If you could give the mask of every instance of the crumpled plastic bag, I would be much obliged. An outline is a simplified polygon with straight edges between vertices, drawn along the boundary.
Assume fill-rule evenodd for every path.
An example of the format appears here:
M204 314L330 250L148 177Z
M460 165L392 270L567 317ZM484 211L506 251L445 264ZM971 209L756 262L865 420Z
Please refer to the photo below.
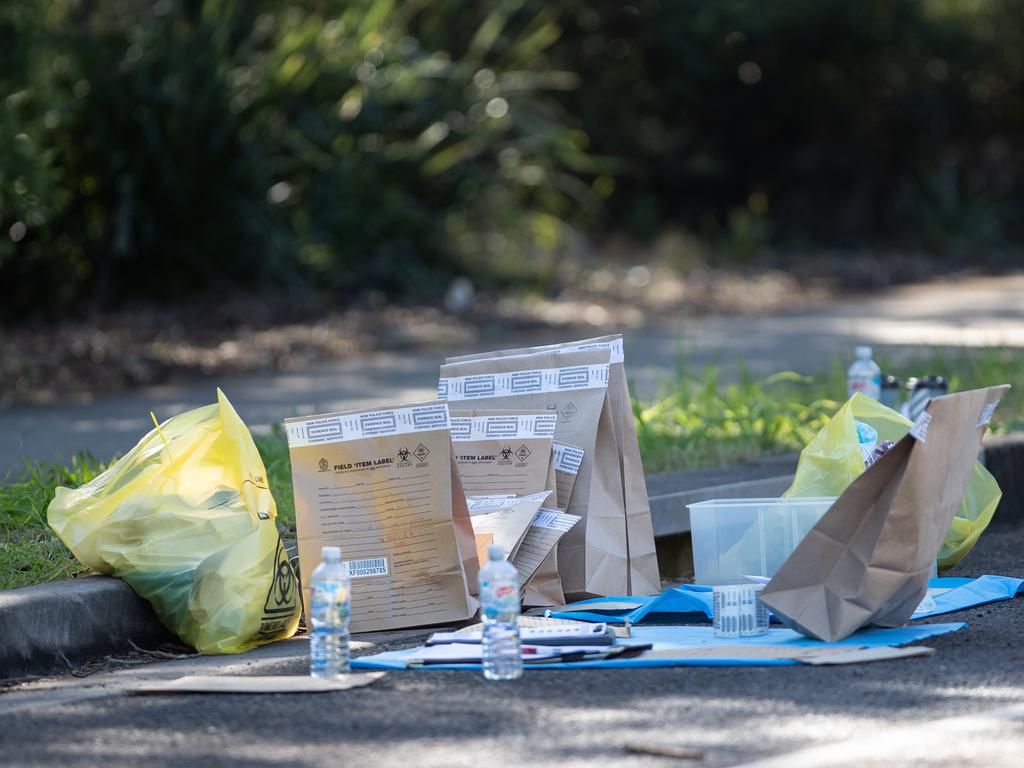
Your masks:
M783 495L800 497L811 496L839 496L865 469L865 457L861 448L856 421L876 429L879 443L885 440L896 442L909 432L912 422L895 411L860 393L856 393L845 403L802 451L792 485ZM980 462L976 462L966 491L939 553L938 564L940 568L949 568L959 562L973 547L991 521L1002 494L996 480Z
M277 508L267 483L265 467L248 430L219 388L218 402L168 419L102 474L78 489L58 487L47 513L49 525L80 561L99 572L120 577L141 597L150 602L161 622L188 644L205 653L236 653L295 634L300 614L299 586L276 527Z

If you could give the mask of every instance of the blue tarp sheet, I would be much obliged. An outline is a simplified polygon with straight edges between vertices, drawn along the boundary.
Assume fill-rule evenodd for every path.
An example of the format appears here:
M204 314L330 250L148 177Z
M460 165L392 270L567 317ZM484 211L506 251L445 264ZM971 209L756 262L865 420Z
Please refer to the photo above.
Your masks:
M652 643L655 650L675 648L738 647L746 646L787 645L802 647L891 647L904 645L965 628L964 622L920 625L892 629L874 628L862 630L837 643L825 643L807 638L789 629L771 629L768 634L755 637L726 639L715 637L711 627L689 626L648 626L634 627L631 638L620 638L617 642L628 645ZM800 663L789 659L754 658L737 655L736 657L720 656L713 658L667 659L652 659L638 658L568 663L536 664L526 665L526 669L574 669L597 668L605 669L680 666L766 666L789 665ZM411 648L352 659L351 666L355 669L404 669L409 658L419 648ZM429 669L452 669L475 670L480 668L479 664L440 664L418 668Z
M712 588L708 586L683 584L667 590L660 595L647 597L610 597L581 601L571 605L578 610L546 612L551 617L586 621L621 623L628 619L630 623L657 622L708 621L712 615ZM929 588L935 607L914 614L913 620L954 612L988 603L1010 599L1024 590L1024 579L987 575L975 579L942 577L929 580ZM583 611L578 609L590 605L598 606L607 602L630 603L637 606L631 610Z

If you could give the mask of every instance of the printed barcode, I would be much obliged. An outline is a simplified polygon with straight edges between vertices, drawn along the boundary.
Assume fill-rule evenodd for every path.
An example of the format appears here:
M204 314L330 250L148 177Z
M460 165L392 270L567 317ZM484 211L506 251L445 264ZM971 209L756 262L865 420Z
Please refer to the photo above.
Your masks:
M388 575L388 563L386 557L380 557L347 561L346 564L348 568L349 576L353 578Z

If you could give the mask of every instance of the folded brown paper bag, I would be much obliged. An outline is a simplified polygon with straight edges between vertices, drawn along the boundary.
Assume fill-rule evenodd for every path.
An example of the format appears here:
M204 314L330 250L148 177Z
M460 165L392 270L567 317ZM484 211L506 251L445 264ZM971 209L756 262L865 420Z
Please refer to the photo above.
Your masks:
M558 556L559 571L565 592L576 596L622 594L629 585L627 540L619 462L607 392L610 350L594 349L585 351L501 357L442 365L438 399L452 401L453 407L466 408L465 400L481 408L541 409L558 413L555 438L582 447L584 455L567 512L584 518L560 541Z
M556 551L557 542L581 519L556 509L541 508L534 517L521 545L510 560L516 568L524 584L532 584L536 581L545 562ZM523 601L524 605L536 605L530 602L530 593L528 589ZM547 586L546 577L542 577L539 584L542 589Z
M467 498L479 494L528 496L546 489L550 491L549 506L554 506L557 477L553 459L552 441L557 421L557 414L546 410L454 410L450 411L451 434L458 469ZM557 550L552 550L541 565L523 585L524 604L532 607L562 605L565 601L557 566ZM481 534L477 534L478 557L486 563L486 549L480 550Z
M352 632L376 631L469 619L477 608L468 588L477 582L478 561L472 525L452 456L447 404L433 403L287 419L285 423L291 459L302 584L308 595L312 570L319 563L322 545L339 545L352 577Z
M446 359L446 363L461 362L499 357L539 354L563 354L595 349L608 350L610 366L608 388L612 433L616 447L622 493L621 503L626 522L628 566L625 594L638 595L659 594L661 587L650 509L624 366L624 343L620 333L606 336L554 345L496 351ZM580 446L558 433L555 437ZM580 514L579 510L570 505L568 511Z
M566 601L562 584L558 571L557 544L552 547L540 564L523 584L523 606L528 607L544 607L563 606ZM550 458L545 488L552 492L547 501L555 512L565 513L565 507L557 502L558 484L554 446Z
M930 571L973 470L985 429L998 403L1010 386L1004 385L933 398L908 434L852 483L801 542L761 593L761 601L786 624L810 637L835 643L868 624L889 627L905 625L927 592Z

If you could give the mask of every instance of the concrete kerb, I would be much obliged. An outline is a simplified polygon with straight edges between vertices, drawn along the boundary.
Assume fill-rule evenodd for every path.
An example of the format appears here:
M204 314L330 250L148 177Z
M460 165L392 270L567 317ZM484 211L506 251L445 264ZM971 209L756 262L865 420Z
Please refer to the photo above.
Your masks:
M116 578L94 576L39 585L0 593L0 680L68 670L89 659L132 650L132 643L141 648L151 648L176 639L157 619L149 604L137 596L127 584Z
M86 660L133 650L132 646L151 648L176 638L158 622L150 606L119 579L96 576L0 592L0 681L67 670ZM663 540L689 532L688 504L715 498L746 498L778 496L789 486L798 455L792 454L706 470L696 470L647 476L655 536ZM1005 492L994 525L1008 526L1024 522L1024 481L1019 469L1024 463L1024 433L989 438L985 446L985 461Z

